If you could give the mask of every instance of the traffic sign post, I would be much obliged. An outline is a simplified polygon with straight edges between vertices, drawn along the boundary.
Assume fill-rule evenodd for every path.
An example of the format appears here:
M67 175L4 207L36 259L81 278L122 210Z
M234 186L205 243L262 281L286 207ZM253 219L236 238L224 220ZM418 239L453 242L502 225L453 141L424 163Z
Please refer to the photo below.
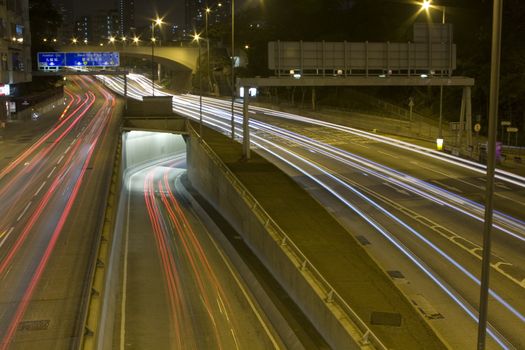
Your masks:
M515 134L515 146L517 146L518 142L518 133L519 129L516 127L507 127L508 142L507 143L510 147L510 134L513 133Z
M69 52L65 53L61 52L39 52L37 56L38 66L39 70L57 70L66 67L116 67L120 66L120 59L119 52Z

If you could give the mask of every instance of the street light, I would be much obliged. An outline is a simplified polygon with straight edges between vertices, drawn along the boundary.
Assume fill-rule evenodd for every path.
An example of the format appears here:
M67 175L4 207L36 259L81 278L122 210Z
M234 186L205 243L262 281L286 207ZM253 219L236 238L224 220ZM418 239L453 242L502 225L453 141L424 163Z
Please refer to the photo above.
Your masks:
M201 47L200 40L205 40L209 45L209 39L205 38L202 38L197 32L194 36L194 42L195 40L198 44L198 72L199 72L198 76L199 82L199 134L202 139L202 126L203 122L202 107L202 83L201 54Z
M209 41L208 39L207 42L207 67L208 83L211 89L212 85L210 71L210 48ZM209 25L208 18L211 11L211 8L207 7L205 11L205 35L209 40L208 30L208 23ZM221 6L220 2L218 5Z
M76 38L73 38L72 41L72 43L76 45L78 41Z
M112 44L114 44L116 39L114 39L116 38L112 36L110 37L109 38L109 42Z
M482 262L480 292L478 329L477 350L485 350L487 328L488 308L489 286L491 251L493 212L494 183L496 156L496 148L497 128L498 120L497 116L499 104L499 88L500 72L501 50L501 39L503 0L494 0L493 5L493 16L492 33L491 66L489 104L489 114L487 152L487 171L484 220Z
M442 113L443 109L443 86L444 85L440 84L440 95L439 112L438 133L438 137L436 141L438 150L442 150L443 144L442 125L443 117ZM442 11L442 24L445 24L446 16L446 7L435 6L431 4L431 0L425 0L421 5L422 9L428 12L430 8L434 8ZM441 78L442 76L442 70L441 72ZM428 44L431 45L431 43Z
M231 0L231 59L231 87L232 91L231 112L231 134L232 140L234 140L235 132L234 108L236 88L235 90L235 76L234 72L235 66L235 52L234 54L235 46L234 40L235 38L235 0Z
M160 27L163 23L161 18L157 17L153 22L152 20L151 29L151 44L152 52L151 56L152 76L152 96L155 96L154 77L154 54L155 40L156 42L154 30L156 25Z

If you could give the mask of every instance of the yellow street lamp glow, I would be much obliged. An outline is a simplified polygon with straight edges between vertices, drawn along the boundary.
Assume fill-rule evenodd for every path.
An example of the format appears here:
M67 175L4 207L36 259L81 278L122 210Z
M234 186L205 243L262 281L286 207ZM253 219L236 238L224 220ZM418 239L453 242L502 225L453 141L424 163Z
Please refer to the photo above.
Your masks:
M110 37L109 40L110 43L114 43L115 42L115 38L114 37Z
M134 44L135 43L138 43L139 42L139 38L135 36L133 39Z
M156 40L155 36L154 38L153 36L151 39L152 42L155 42Z
M47 42L47 38L43 38L43 42Z
M245 49L249 49L250 47L247 43L244 47Z
M211 12L211 9L210 8L206 8L206 12L209 13Z
M99 44L101 47L105 45L102 43Z
M53 42L57 42L57 39L55 38L54 37Z
M197 42L201 39L200 34L195 34L193 35L194 41L198 41Z
M431 0L424 0L422 4L421 5L424 10L428 10L430 8L431 4Z
M122 41L126 41L128 39L124 36L120 39L122 39Z
M159 26L163 24L162 19L157 17L155 20L155 25L159 25Z
M72 41L73 44L76 44L77 43L77 39L75 38L73 38Z
M88 42L88 40L86 39L84 39L84 43L87 44Z

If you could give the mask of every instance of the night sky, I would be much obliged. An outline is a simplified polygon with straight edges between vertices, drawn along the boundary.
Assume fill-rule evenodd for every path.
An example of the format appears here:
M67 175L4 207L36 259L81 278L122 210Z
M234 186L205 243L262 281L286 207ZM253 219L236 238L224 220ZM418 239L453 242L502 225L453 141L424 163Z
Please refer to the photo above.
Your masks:
M149 19L154 18L157 13L164 18L166 23L184 25L184 0L135 0L135 10L137 26L145 25ZM80 16L93 13L100 9L108 10L112 8L118 9L118 0L52 0L56 5L63 4L72 11L74 19ZM236 11L243 6L249 6L250 0L237 0Z
M166 16L164 20L171 24L183 24L184 18L184 0L135 0L135 11L137 23L138 26L145 24L148 18L153 18L157 11L160 16ZM92 13L100 9L108 10L112 8L118 8L118 2L115 0L52 0L56 4L63 4L68 8L72 10L75 18L82 15Z

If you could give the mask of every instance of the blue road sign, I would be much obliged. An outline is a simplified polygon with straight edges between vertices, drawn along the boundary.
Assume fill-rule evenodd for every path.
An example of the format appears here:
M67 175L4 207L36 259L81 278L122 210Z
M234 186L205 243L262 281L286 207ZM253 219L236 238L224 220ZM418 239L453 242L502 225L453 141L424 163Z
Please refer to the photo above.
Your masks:
M65 53L53 52L39 52L38 55L38 66L41 67L61 67L65 66L66 61L66 57Z
M112 67L119 66L119 52L73 52L71 53L66 53L66 66L73 67L103 67L110 66Z
M38 64L39 68L51 68L72 67L117 67L120 65L119 54L118 52L70 52L66 53L56 52L44 52L42 53L38 53Z

